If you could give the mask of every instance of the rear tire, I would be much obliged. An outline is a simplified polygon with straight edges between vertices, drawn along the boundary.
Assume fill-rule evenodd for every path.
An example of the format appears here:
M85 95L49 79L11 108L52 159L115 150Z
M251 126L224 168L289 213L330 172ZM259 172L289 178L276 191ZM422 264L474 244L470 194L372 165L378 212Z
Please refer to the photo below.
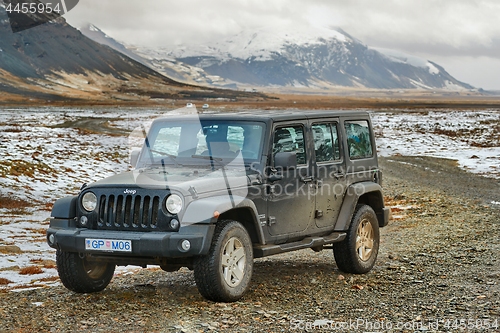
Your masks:
M196 258L194 262L194 275L197 287L202 296L210 300L217 302L234 302L241 298L248 288L251 280L253 265L253 252L251 239L243 225L236 221L220 221L216 228L212 241L211 247L207 255Z
M68 252L57 250L56 255L56 259L57 267L60 279L65 287L77 293L89 293L101 291L107 287L114 274L115 268L115 264L93 262L89 261L85 258L81 258L78 253Z
M350 225L345 239L341 242L333 244L333 249L334 255L338 268L342 271L347 273L362 274L369 272L373 268L378 254L379 246L379 229L377 217L375 213L371 207L367 205L362 204L357 206Z

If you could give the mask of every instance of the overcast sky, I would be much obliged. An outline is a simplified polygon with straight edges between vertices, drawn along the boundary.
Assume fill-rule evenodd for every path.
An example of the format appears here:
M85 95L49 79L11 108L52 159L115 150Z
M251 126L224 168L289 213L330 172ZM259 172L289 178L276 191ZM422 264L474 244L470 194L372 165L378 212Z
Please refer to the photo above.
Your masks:
M77 27L87 22L92 23L117 40L131 44L153 47L173 47L177 44L204 43L238 33L243 30L250 30L271 25L310 25L339 27L368 46L394 49L425 58L441 65L457 79L481 88L500 90L500 0L230 0L80 0L79 4L65 16L68 22Z

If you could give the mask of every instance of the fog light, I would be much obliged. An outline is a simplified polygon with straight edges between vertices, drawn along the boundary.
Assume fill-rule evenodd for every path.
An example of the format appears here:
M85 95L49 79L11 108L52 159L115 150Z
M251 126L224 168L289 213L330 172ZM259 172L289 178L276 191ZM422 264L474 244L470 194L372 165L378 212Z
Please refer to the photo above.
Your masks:
M187 251L190 249L191 245L189 240L183 240L181 244L181 246L182 250Z
M54 245L55 241L55 237L54 234L50 234L48 237L49 246L50 245Z
M180 224L178 220L176 219L172 219L169 224L169 225L171 229L176 230L179 228Z
M80 219L80 223L82 226L86 226L88 222L88 218L86 216L82 216Z

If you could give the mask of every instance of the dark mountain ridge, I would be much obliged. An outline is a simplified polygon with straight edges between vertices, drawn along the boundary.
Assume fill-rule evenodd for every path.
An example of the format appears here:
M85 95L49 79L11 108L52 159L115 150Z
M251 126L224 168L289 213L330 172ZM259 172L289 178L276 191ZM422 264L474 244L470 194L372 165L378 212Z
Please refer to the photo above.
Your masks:
M61 17L47 23L16 33L12 31L4 3L0 0L0 93L17 95L8 97L23 101L23 96L36 99L49 100L120 100L143 101L153 98L190 98L195 99L215 97L226 97L225 91L215 89L209 89L180 83L163 75L127 56L88 38L71 26ZM232 92L232 97L238 94Z

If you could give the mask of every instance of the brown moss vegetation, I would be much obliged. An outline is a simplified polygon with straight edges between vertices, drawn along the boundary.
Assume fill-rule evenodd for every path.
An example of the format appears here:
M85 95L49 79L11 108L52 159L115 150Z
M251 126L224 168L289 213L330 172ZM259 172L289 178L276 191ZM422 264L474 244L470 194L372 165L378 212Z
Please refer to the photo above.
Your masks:
M184 107L188 101L201 105L207 103L214 107L264 109L287 109L291 108L306 109L344 109L361 108L378 109L393 108L414 109L431 108L479 109L500 107L500 96L496 95L469 91L457 92L452 91L410 90L399 91L383 90L356 90L344 88L325 90L318 90L306 89L301 91L271 90L263 90L256 93L223 89L197 87L186 85L174 88L146 80L134 85L132 90L124 87L122 81L119 86L110 86L109 81L104 80L106 88L103 93L88 92L84 93L80 90L75 90L70 93L63 91L58 92L60 97L52 99L22 98L15 98L11 95L0 96L0 103L11 106L96 106L139 107L156 106L172 108Z
M0 253L3 254L18 254L22 253L22 251L18 246L14 245L3 245L1 246L0 247Z
M0 161L0 177L6 177L7 175L14 176L21 176L23 175L31 178L37 175L48 175L54 173L55 170L47 165L46 163L39 161L35 159L24 160L18 159L12 160Z
M42 259L31 259L30 262L37 265L47 269L52 268L56 268L56 262L52 260Z
M21 268L19 272L20 275L31 275L43 273L43 271L41 267L37 266L29 266L27 267Z
M11 197L3 196L5 195L0 195L0 209L5 208L3 209L16 210L22 210L32 205L28 202L24 200Z
M9 280L4 278L0 278L0 285L7 285L11 283L13 283L13 282Z

